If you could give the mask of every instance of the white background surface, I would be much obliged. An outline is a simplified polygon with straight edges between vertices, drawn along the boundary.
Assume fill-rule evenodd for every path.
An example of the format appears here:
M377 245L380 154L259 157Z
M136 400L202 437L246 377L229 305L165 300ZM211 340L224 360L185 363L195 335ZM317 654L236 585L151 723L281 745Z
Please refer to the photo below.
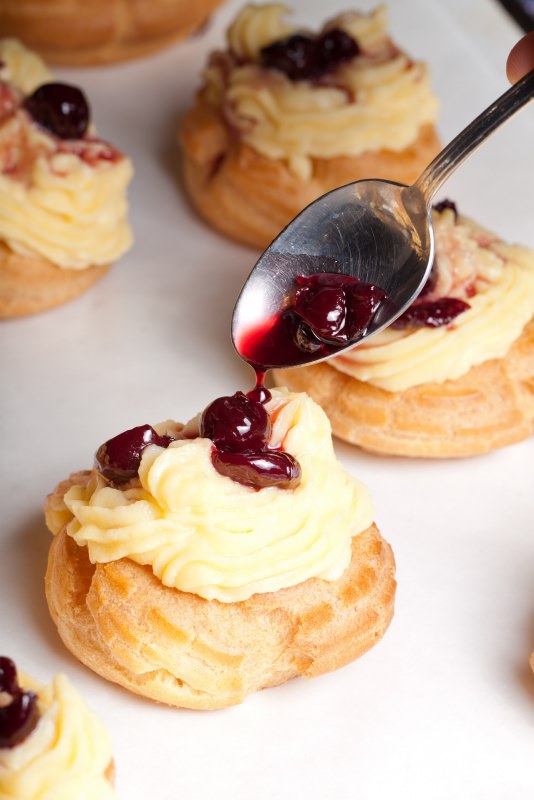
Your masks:
M222 43L224 29L242 3L227 1L202 35L153 57L110 68L56 71L56 75L82 85L90 97L99 131L133 157L136 173L130 196L136 246L98 285L74 302L41 315L0 324L2 375L1 409L0 650L43 681L64 670L105 722L113 737L120 800L232 798L403 800L479 799L504 800L534 796L533 743L534 677L527 662L534 645L534 439L481 458L440 463L372 457L338 441L339 458L372 489L378 525L396 553L398 586L395 618L380 645L352 665L312 681L299 680L252 696L239 707L213 713L170 710L134 696L91 673L66 652L48 616L42 585L49 539L41 514L43 498L71 471L89 467L99 443L131 426L172 417L185 421L217 396L251 387L252 374L233 353L229 333L231 311L240 286L259 254L213 234L191 211L180 188L174 130L192 99L207 52ZM510 47L519 37L519 29L490 1L391 0L390 11L392 35L414 56L428 60L441 104L439 131L446 141L507 87L503 66ZM449 183L443 195L455 198L462 211L509 239L534 246L533 160L534 108L530 107L494 136ZM294 0L301 21L314 25L350 4L339 0Z

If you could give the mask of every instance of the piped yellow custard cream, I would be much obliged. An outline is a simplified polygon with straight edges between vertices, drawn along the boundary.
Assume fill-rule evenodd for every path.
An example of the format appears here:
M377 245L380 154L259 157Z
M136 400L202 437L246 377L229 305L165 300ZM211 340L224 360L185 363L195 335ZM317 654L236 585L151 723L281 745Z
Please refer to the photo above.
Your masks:
M383 5L368 14L349 10L328 21L318 33L303 31L287 21L290 11L284 4L246 5L227 32L227 50L214 53L204 74L208 102L221 111L229 127L251 148L272 159L282 159L303 179L310 178L312 167L311 159L358 155L383 149L399 153L416 141L422 126L435 123L437 115L437 103L431 89L428 70L424 63L413 60L393 43L388 35L386 10Z
M399 392L422 384L459 378L475 366L488 360L503 357L534 315L534 251L519 245L508 245L470 219L458 213L454 203L446 200L433 209L433 223L435 235L435 262L427 285L420 296L397 323L353 349L339 355L329 361L330 366L357 379L390 392Z
M104 727L94 713L90 711L64 674L56 675L49 685L44 685L24 674L17 675L14 663L8 657L0 657L0 797L4 800L100 800L112 800L116 796L112 785L113 763L110 739Z
M97 564L127 558L151 568L164 585L226 603L244 600L256 593L277 591L314 577L337 580L350 563L352 538L372 525L372 509L369 494L362 484L345 471L334 455L329 421L323 411L306 395L262 388L217 399L200 415L184 426L171 422L135 428L106 442L97 452L95 468L82 484L72 486L55 506L48 509L47 525L56 534L66 525L67 534L87 550L90 561Z
M131 245L132 237L127 218L126 190L133 173L131 162L115 147L96 136L90 122L88 105L83 93L76 87L55 82L40 58L26 49L15 39L0 40L0 238L14 253L44 258L61 268L79 270L95 265L105 265L116 261Z

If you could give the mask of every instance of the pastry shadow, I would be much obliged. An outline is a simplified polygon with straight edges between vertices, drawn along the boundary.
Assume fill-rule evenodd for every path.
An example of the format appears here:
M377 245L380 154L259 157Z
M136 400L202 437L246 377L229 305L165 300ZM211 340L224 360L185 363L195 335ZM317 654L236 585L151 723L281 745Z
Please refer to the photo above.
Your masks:
M44 581L47 566L49 545L51 536L47 530L41 514L34 514L25 521L15 533L12 543L15 563L20 564L20 592L17 598L17 602L23 617L29 620L37 635L45 641L54 652L60 652L64 649L48 611L47 603L45 598Z

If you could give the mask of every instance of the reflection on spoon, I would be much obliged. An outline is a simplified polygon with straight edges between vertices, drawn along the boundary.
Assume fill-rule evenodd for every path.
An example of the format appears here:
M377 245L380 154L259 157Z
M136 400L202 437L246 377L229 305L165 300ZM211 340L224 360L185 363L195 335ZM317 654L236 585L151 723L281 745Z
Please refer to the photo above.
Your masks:
M270 245L255 265L238 298L232 319L232 338L237 352L258 371L314 363L349 348L394 322L414 300L425 284L433 263L434 240L430 214L432 197L455 169L494 131L531 99L534 93L534 74L533 70L491 105L469 125L436 157L412 186L379 180L360 181L335 189L312 203L297 216ZM321 273L335 273L330 294L332 305L329 310L324 296L319 303L323 317L337 313L336 282L342 274L346 284L360 286L360 294L355 290L346 310L346 319L360 315L363 322L340 337L341 329L332 337L327 325L326 336L306 320L295 325L291 315L299 311L302 286L321 280L315 276ZM362 307L369 306L369 298L378 300L369 314L361 313Z

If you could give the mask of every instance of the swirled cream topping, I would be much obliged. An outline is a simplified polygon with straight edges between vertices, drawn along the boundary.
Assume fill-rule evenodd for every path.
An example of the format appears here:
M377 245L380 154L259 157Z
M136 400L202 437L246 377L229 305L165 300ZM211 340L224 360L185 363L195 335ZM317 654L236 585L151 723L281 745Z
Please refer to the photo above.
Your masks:
M300 30L285 22L289 9L280 3L245 7L227 32L228 52L214 54L204 74L208 101L220 109L229 124L248 145L269 158L286 160L291 169L303 178L311 177L312 159L359 155L364 152L384 149L400 152L416 140L423 125L433 123L437 115L437 103L432 93L426 64L409 59L388 37L386 9L382 6L367 15L356 11L343 13L325 24L322 31L340 29L355 39L359 47L359 54L318 80L291 80L280 71L262 68L258 62L261 49Z
M391 392L401 391L421 384L459 378L474 366L490 359L503 357L534 314L534 252L525 247L506 244L468 218L460 216L456 219L453 210L433 213L436 248L437 282L429 298L448 296L466 300L471 307L458 316L447 326L398 329L387 329L356 348L329 361L332 366L360 380Z
M65 676L60 674L47 687L24 675L19 676L22 687L37 693L40 718L35 729L21 744L9 749L0 749L0 797L5 800L114 800L115 792L105 774L112 764L111 742L105 729L97 717L89 710L81 697Z
M44 257L62 268L83 269L94 264L108 264L120 257L131 246L132 238L127 218L126 190L133 173L131 162L112 146L95 136L86 136L78 140L63 140L36 124L22 106L23 98L42 83L50 81L50 75L38 57L12 40L4 40L0 45L0 60L4 65L0 71L0 237L14 252L24 255Z
M269 487L258 490L242 485L216 471L211 461L212 442L204 438L184 439L173 442L165 449L152 444L143 452L137 485L114 489L95 471L86 485L71 487L63 499L72 516L66 531L80 546L86 546L92 563L104 563L126 557L150 567L163 584L225 603L243 600L258 592L268 592L291 586L315 576L331 581L340 577L351 559L351 538L366 529L373 521L369 494L363 485L348 474L335 458L329 421L323 411L308 396L275 389L266 408L273 424L269 446L289 453L297 459L302 469L300 486L292 490ZM185 430L198 429L198 421Z

